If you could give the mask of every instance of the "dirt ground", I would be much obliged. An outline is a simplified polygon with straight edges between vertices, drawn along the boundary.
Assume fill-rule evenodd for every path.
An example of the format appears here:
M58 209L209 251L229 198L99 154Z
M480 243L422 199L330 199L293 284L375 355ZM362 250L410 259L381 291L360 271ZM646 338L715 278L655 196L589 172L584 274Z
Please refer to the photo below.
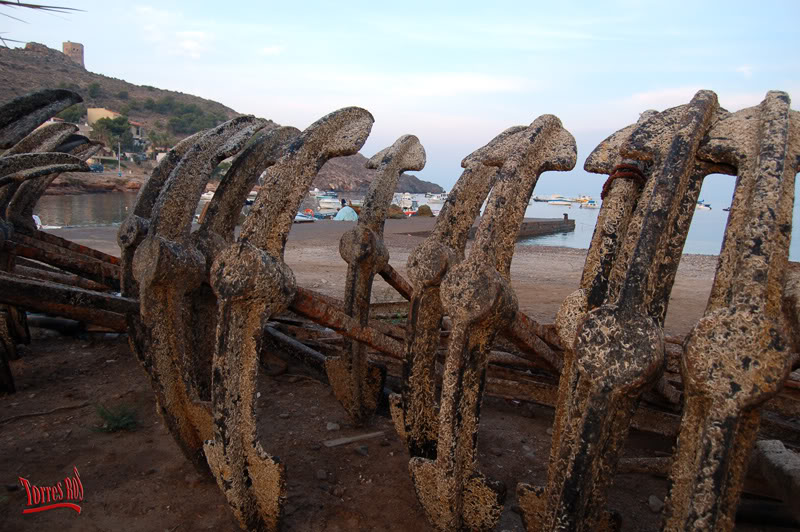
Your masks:
M0 400L0 531L35 530L84 531L114 530L151 531L240 530L216 484L198 474L185 459L157 415L147 376L129 349L124 335L62 336L47 330L34 328L35 338L20 360L12 363L19 391ZM287 465L288 498L282 528L289 531L429 531L409 478L407 455L388 418L376 417L369 427L354 428L326 385L314 380L301 366L290 365L286 374L260 378L259 425L264 447ZM505 483L509 494L497 530L523 531L516 507L516 483L544 484L553 410L539 405L489 398L484 402L479 440L479 469L488 476ZM524 312L540 322L551 323L561 300L577 287L586 251L518 245L512 267L513 284ZM346 265L338 255L338 237L351 223L292 229L285 257L299 284L339 298L343 295ZM688 256L682 261L671 303L666 334L683 336L702 314L714 274L715 257ZM625 531L659 530L660 516L647 505L651 494L663 500L667 481L648 475L618 475L608 505L622 513ZM80 515L63 508L23 516L27 496L17 480L20 476L39 486L50 486L71 474L76 466L85 492ZM387 225L387 241L393 265L404 275L407 255L422 239L411 225ZM134 431L102 432L103 421L96 411L98 404L110 408L126 407L135 411L139 426ZM632 456L653 456L671 451L673 440L633 431L625 454ZM114 250L113 230L88 229L60 235L106 250ZM329 448L320 444L325 440L377 431L384 434L361 442ZM374 300L400 300L383 281L376 280ZM736 530L780 530L748 524ZM44 413L3 422L16 415Z

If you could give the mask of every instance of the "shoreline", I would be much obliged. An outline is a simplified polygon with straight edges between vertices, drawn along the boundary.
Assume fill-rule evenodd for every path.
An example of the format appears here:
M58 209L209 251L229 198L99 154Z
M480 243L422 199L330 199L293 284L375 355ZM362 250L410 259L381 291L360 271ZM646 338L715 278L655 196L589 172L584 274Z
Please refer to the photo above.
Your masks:
M541 323L552 323L563 300L578 288L588 250L568 247L528 245L517 243L511 266L512 285L518 298L520 310ZM343 233L355 226L355 222L329 222L293 225L286 244L285 262L292 270L298 284L342 300L344 295L347 265L339 254L339 241ZM668 315L664 328L665 334L682 336L688 333L703 314L716 270L718 255L684 254L681 260L673 288ZM390 263L403 277L408 278L406 263L409 255L425 238L412 234L423 226L432 226L433 218L411 220L387 220L384 241L390 255ZM116 240L117 226L97 226L78 228L65 228L47 231L62 237L116 256L120 254ZM372 301L401 301L400 296L378 276L375 277L372 296ZM467 246L467 253L471 245L471 240Z
M116 246L116 232L121 223L100 225L80 225L48 227L42 229L73 241L86 245L84 242L107 242L112 246ZM410 227L411 231L404 231L402 227L394 227L392 232L389 231L389 222L395 222L401 224L418 220L436 221L435 218L410 218L406 220L387 220L385 239L390 246L405 247L404 242L398 242L399 239L416 239L420 244L428 235L416 234L424 232L418 227ZM293 224L287 241L287 245L293 241L307 241L311 239L309 234L300 229L294 228L303 227L308 229L322 227L316 224L340 224L341 231L332 231L340 236L355 225L353 222L318 221L313 224ZM556 251L560 250L587 253L589 248L583 248L532 243L518 241L515 248L515 253L526 253L530 250ZM703 257L716 261L720 254L692 253L684 252L681 257ZM104 251L119 257L118 245L115 252ZM471 239L468 243L468 249L471 242Z

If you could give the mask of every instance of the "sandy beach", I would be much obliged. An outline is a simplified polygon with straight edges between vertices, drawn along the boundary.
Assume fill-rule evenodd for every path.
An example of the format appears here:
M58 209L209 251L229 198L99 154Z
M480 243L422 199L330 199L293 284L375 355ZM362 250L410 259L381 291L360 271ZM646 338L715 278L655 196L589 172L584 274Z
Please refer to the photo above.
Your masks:
M512 264L512 284L519 299L521 309L532 318L544 323L551 323L562 300L578 287L587 250L569 248L517 244ZM347 265L339 256L338 245L342 234L354 226L355 222L318 221L314 223L294 224L288 238L285 256L286 263L292 268L299 284L342 299ZM665 331L669 335L685 335L702 315L711 286L716 266L716 257L707 255L683 255L674 286ZM435 223L435 218L410 218L403 220L387 220L384 239L390 254L390 264L405 277L407 257L412 250L422 242ZM110 254L119 255L119 249L116 243L116 227L69 228L50 230L55 234ZM398 300L400 296L380 278L376 278L373 293L373 300Z
M129 350L125 335L64 337L50 331L34 330L34 341L12 365L19 392L0 399L0 470L4 487L0 488L0 531L39 530L84 531L102 530L237 531L238 527L219 488L212 480L197 473L183 456L158 416L148 377ZM408 477L408 455L388 418L376 416L368 427L354 427L329 390L298 364L291 364L281 376L259 378L259 429L264 447L287 465L287 498L282 529L290 531L430 531ZM479 440L479 467L483 473L506 484L509 494L497 530L524 531L516 506L516 482L545 483L553 409L530 403L487 397L484 402ZM541 322L550 324L562 300L577 287L587 250L517 245L512 266L513 285L524 313ZM346 222L320 222L293 226L284 256L301 285L340 299L343 295L346 266L338 252L339 237L354 224ZM686 256L681 262L666 326L667 334L685 335L702 313L714 274L715 256ZM666 479L640 474L620 474L611 492L608 504L623 513L623 531L658 531L661 516L648 505L650 495L663 499L666 493ZM19 486L19 476L41 485L61 480L74 467L79 468L85 492L80 516L64 509L23 516L26 494ZM421 241L434 220L389 220L385 236L391 264L405 276L407 256ZM114 227L54 229L57 235L118 255ZM671 452L673 439L633 431L625 453L629 456L649 456ZM138 424L134 431L104 432L97 406L132 409ZM322 441L381 430L381 436L356 444L327 448ZM399 295L378 278L372 295L375 301L400 301ZM736 530L779 530L743 525Z

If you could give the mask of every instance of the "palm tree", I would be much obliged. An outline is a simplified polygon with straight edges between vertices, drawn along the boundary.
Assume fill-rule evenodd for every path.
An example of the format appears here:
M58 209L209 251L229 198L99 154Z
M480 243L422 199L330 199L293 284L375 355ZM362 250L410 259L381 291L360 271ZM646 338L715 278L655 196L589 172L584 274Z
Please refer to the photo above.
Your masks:
M75 8L28 3L24 3L19 1L4 0L0 0L0 7L21 8L31 9L65 14L70 12L83 11ZM0 36L0 41L8 48L7 42L12 42L21 43L22 41L6 38ZM23 20L1 11L0 14L12 19L24 22Z

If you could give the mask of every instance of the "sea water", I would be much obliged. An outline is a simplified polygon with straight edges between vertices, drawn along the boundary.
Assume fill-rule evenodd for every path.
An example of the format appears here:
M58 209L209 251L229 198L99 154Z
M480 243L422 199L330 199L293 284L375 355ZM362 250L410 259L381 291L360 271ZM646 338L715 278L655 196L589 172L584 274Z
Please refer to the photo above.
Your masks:
M35 208L44 225L55 226L83 226L118 225L131 213L136 201L136 193L105 193L93 194L42 197ZM580 208L576 202L569 206L556 206L541 202L531 202L524 215L528 218L562 218L564 214L575 221L575 231L532 238L521 241L520 245L535 245L558 246L586 249L590 245L599 210ZM728 212L721 210L728 205L712 204L712 210L695 210L683 253L718 255L721 247ZM790 260L800 261L800 236L795 234L790 247ZM793 227L800 228L800 216L796 207L793 218ZM415 194L414 198L421 205L427 202L424 194ZM438 213L442 204L430 204L434 213ZM363 199L363 196L351 196L343 195L350 199Z

